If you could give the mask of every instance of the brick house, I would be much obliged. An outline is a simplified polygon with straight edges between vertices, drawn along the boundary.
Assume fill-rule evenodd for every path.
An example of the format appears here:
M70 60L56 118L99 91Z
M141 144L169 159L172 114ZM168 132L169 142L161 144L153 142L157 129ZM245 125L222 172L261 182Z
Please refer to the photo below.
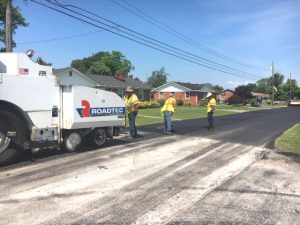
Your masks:
M221 100L223 103L227 103L228 99L232 97L234 95L234 91L229 89L227 89L222 92Z
M189 103L195 106L195 105L199 105L203 99L205 99L206 94L209 92L215 92L210 84L197 84L178 82L169 82L152 90L152 100L156 101L160 99L164 99L168 98L169 94L172 92L177 100L181 99L185 105L186 104Z

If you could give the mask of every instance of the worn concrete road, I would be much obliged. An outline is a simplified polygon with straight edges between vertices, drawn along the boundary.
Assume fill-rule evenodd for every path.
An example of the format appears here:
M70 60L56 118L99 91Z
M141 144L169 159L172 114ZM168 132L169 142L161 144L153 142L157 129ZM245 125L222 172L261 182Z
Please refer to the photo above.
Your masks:
M106 147L101 149L85 151L75 154L54 155L46 157L44 153L37 154L34 162L25 160L17 164L0 169L0 224L145 224L277 224L300 225L300 159L274 154L270 148L274 138L284 130L300 120L300 108L288 108L284 109L260 111L216 118L216 131L209 133L203 128L206 124L206 120L196 120L176 123L177 135L165 137L161 135L160 125L143 128L144 137L134 142L125 142L122 137Z

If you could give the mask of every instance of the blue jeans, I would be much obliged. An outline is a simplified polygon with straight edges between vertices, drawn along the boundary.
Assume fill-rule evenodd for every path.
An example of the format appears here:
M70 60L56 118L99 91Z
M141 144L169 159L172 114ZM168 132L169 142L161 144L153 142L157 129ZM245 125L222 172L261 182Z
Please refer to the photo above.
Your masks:
M135 124L135 122L138 112L131 112L128 114L130 129L130 136L134 138L138 137L137 136L137 130Z
M209 112L207 113L208 119L209 129L214 129L213 120L213 112Z
M164 132L170 132L172 131L172 127L171 122L172 112L168 111L164 111L164 121L165 125Z

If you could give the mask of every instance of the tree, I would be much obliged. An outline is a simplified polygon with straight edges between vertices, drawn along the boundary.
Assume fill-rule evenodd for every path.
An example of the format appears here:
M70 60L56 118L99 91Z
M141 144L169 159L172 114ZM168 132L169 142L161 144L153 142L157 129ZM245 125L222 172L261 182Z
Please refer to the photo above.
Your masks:
M35 62L41 65L52 66L52 63L49 63L45 61L40 57L38 57Z
M250 99L254 96L252 96L250 88L244 85L240 85L242 86L238 86L235 90L235 95L236 95L246 100L246 99Z
M160 86L166 83L167 81L167 77L168 75L165 70L164 67L163 67L158 70L153 71L151 76L148 78L147 83L149 85L153 88L159 87Z
M269 94L271 94L272 91L271 86L269 83L269 78L264 78L259 80L258 80L256 84L256 88L253 90L256 92L264 93Z
M19 25L20 26L27 27L28 25L28 24L23 16L20 11L19 7L12 7L12 31L14 35ZM0 0L0 43L1 41L4 45L5 46L5 26L6 16L5 18L6 12L6 5L7 1L5 0ZM17 46L16 45L15 41L14 43L13 41L13 47ZM3 48L2 46L1 51L5 51L5 48Z
M297 94L299 91L299 87L296 80L294 79L288 79L284 85L283 86L282 90L286 93L287 93L288 98L291 99L292 99L297 96Z
M221 92L225 89L223 87L219 85L214 85L216 86L212 86L213 90L217 93L223 93Z
M256 83L249 83L245 86L247 86L251 92L254 92L257 87Z
M128 76L130 72L134 70L134 66L131 63L121 52L117 51L112 51L111 53L109 52L99 52L89 57L81 59L73 60L70 66L75 68L83 73L107 75L114 75L118 73L122 73L126 76Z

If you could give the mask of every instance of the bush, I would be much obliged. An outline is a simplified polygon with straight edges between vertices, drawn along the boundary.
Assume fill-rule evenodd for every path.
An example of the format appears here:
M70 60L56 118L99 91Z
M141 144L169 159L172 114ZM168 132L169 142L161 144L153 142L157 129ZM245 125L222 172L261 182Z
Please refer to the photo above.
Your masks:
M244 104L242 98L240 96L234 95L228 99L228 104L231 105L239 105Z
M192 103L188 102L183 105L185 106L192 106Z
M151 102L150 103L150 107L153 108L160 108L161 107L160 103L153 101Z
M165 103L165 99L161 99L157 100L157 103L162 107Z
M205 99L201 101L200 105L203 106L207 106L209 101L208 99Z
M183 101L180 99L178 99L177 102L177 106L183 106Z
M153 108L157 108L161 107L159 103L154 101L143 101L141 102L140 103L139 107L140 109Z
M251 99L250 101L250 105L253 107L259 107L260 105L257 101L256 99Z

